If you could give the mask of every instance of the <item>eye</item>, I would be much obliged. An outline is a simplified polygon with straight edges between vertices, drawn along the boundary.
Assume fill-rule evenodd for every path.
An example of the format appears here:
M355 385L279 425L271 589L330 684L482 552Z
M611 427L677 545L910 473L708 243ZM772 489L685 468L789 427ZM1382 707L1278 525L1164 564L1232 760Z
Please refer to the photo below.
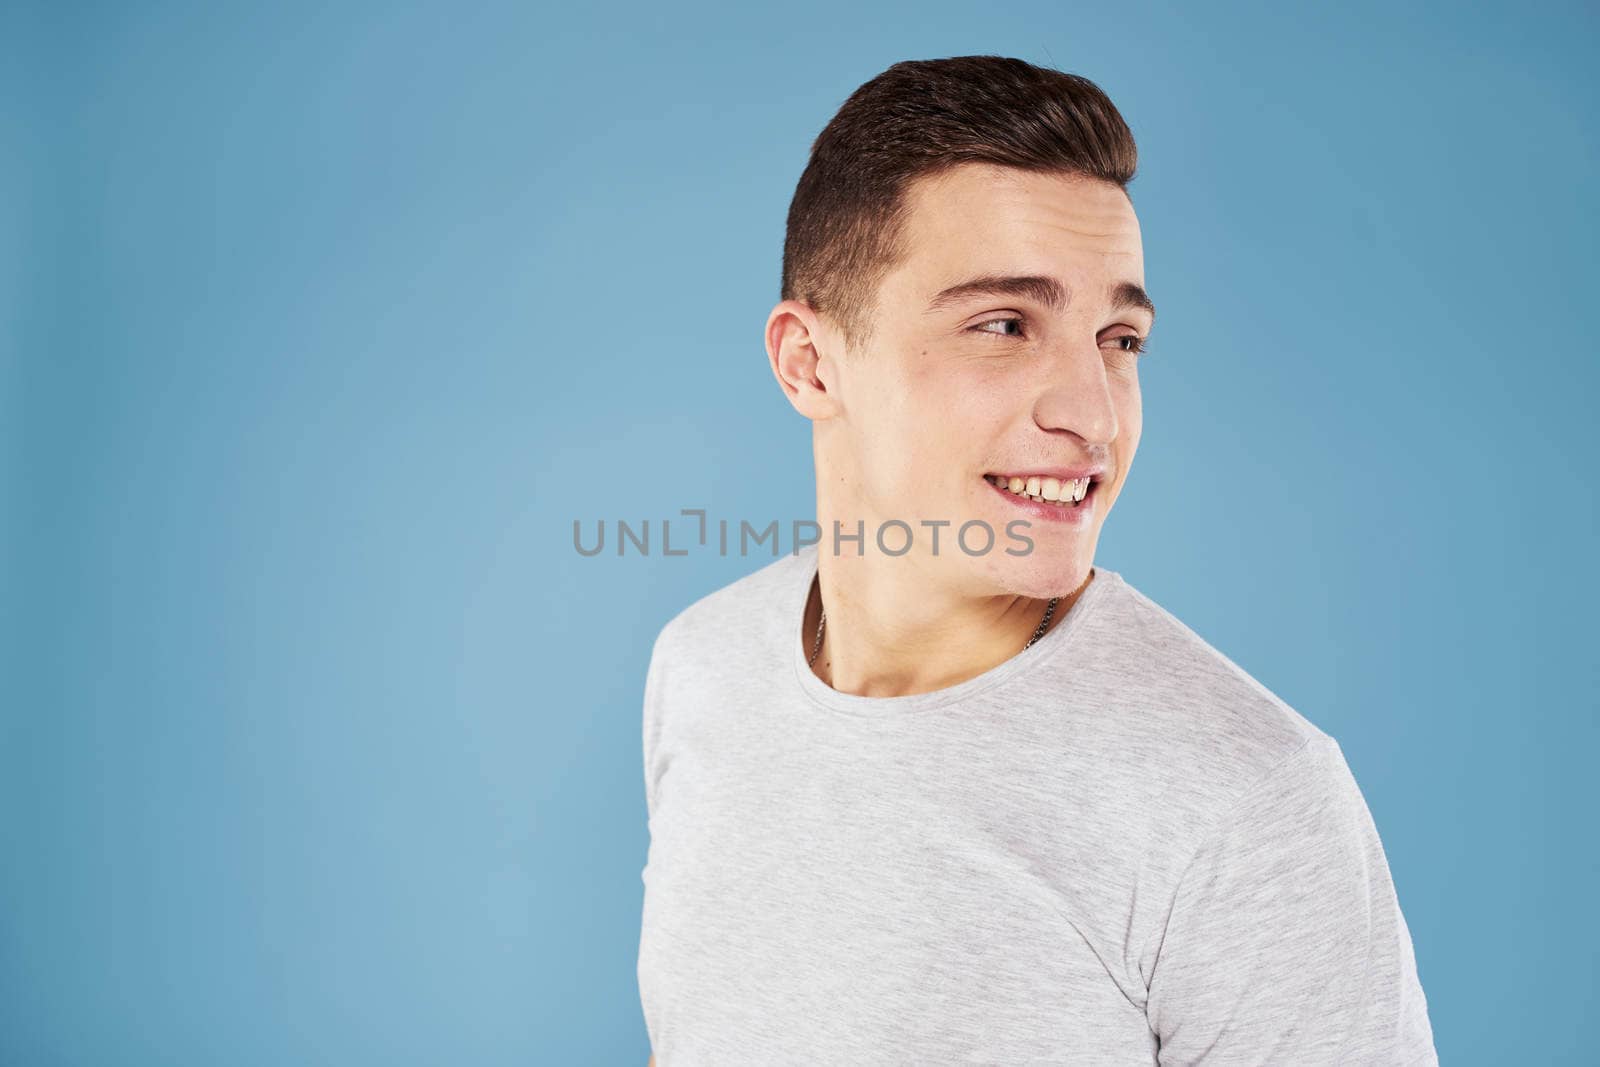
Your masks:
M970 330L1000 337L1016 337L1023 336L1019 333L1013 333L984 329L995 324L1015 324L1020 328L1023 323L1023 319L1019 317L1003 317L985 321L969 328Z
M1120 346L1119 350L1126 353L1137 355L1142 354L1148 351L1147 339L1136 335L1123 335L1109 340Z

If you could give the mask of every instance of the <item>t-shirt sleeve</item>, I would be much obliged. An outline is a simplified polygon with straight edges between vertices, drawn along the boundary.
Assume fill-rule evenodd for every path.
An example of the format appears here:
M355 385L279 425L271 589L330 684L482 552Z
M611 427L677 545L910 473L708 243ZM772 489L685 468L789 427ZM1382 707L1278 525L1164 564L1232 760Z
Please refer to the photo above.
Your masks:
M1161 1064L1438 1064L1432 1033L1409 934L1374 821L1336 740L1317 734L1236 802L1217 829L1202 843L1182 876L1152 965L1146 1010Z
M662 725L662 695L661 676L665 661L664 632L657 637L652 648L644 684L642 707L642 749L647 818L653 817L655 809L656 783L658 779L657 754Z

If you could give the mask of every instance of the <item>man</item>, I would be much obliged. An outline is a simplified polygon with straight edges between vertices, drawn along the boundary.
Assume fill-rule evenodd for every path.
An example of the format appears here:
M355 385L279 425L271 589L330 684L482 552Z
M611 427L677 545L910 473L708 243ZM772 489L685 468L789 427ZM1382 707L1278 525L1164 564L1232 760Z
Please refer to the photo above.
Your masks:
M1153 324L1138 223L1126 190L1137 163L1134 140L1113 104L1089 81L1008 58L975 56L897 64L857 90L818 138L789 212L781 297L765 328L770 364L791 405L812 423L820 539L691 604L659 633L645 684L644 755L651 830L637 978L653 1050L663 1064L1130 1063L1418 1064L1438 1062L1410 938L1376 829L1338 744L1094 556L1102 525L1127 481L1141 433L1139 357Z

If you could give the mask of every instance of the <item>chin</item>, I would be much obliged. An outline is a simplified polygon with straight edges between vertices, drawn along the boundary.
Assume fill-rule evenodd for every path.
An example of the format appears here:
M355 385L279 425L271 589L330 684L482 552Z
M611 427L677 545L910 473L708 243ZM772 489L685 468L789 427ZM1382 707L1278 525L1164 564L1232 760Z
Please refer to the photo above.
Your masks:
M1048 544L1035 536L1034 551L1027 556L1008 556L1002 547L989 556L975 557L971 560L994 592L1045 600L1055 597L1065 597L1077 591L1088 577L1093 563L1093 541L1086 544Z

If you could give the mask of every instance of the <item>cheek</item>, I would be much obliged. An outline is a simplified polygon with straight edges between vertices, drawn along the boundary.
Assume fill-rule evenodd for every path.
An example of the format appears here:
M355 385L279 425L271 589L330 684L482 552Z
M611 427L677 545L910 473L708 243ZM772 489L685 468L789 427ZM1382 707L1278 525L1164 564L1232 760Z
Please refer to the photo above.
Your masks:
M972 432L999 415L1008 397L1015 393L962 363L945 361L937 363L930 362L902 376L899 400L901 427L907 438L921 442L924 447L943 454L959 453L964 441L970 441Z
M857 424L857 442L867 496L879 507L898 512L905 509L906 502L928 498L941 483L941 472L950 468L948 459L963 437L951 420L960 408L950 400L950 393L931 370L903 366L894 373L882 375L857 394L869 403L856 405L852 415Z
M1142 425L1142 396L1136 370L1107 377L1111 387L1111 397L1118 419L1119 435L1125 437L1132 436L1136 438Z

